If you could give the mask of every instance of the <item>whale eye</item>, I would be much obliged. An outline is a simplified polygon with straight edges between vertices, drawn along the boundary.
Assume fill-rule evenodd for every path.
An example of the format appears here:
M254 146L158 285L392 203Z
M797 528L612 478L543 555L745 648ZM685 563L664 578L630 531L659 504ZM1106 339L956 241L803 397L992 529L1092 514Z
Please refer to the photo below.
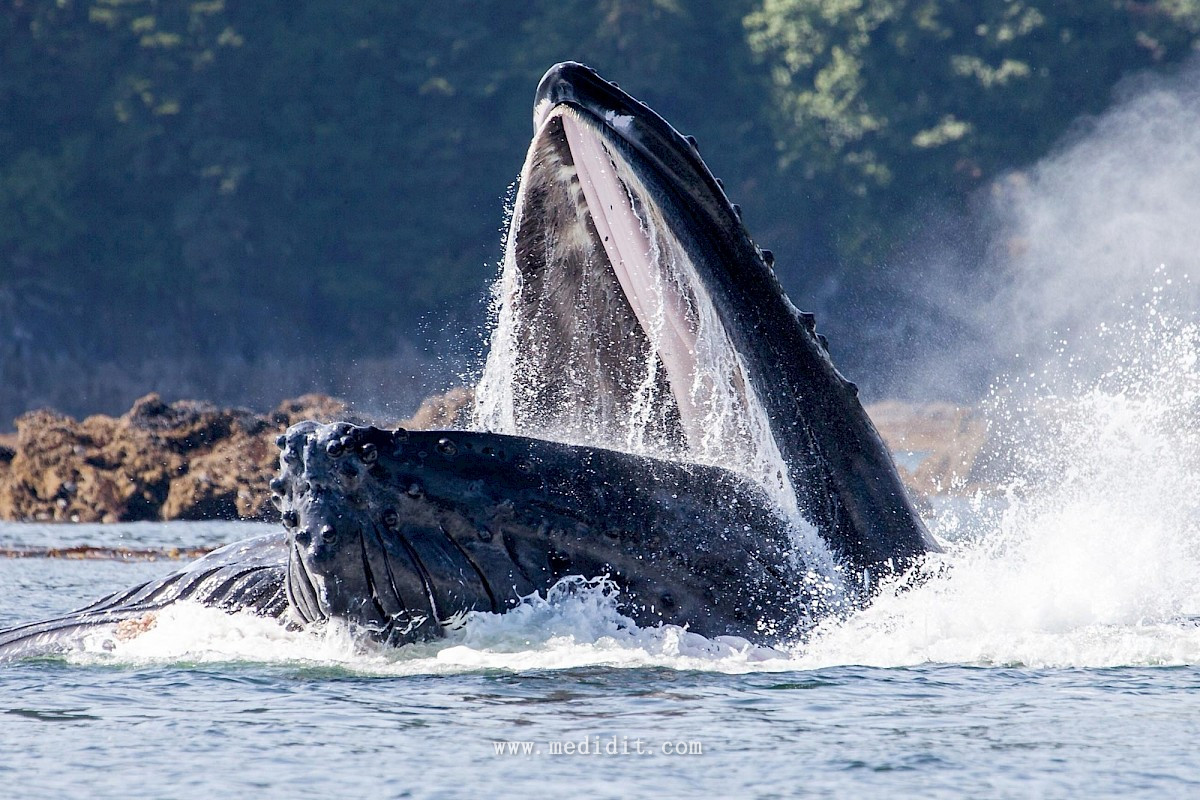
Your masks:
M396 530L399 526L399 515L395 509L389 509L384 510L382 517L383 524L390 530Z
M454 456L457 451L457 447L451 438L441 438L437 443L437 451L442 455L448 457Z
M327 545L331 545L335 543L337 539L337 535L336 531L332 526L327 524L321 528L320 533L321 541Z
M368 465L373 464L378 460L379 454L376 445L368 442L362 445L360 449L360 456L362 461Z

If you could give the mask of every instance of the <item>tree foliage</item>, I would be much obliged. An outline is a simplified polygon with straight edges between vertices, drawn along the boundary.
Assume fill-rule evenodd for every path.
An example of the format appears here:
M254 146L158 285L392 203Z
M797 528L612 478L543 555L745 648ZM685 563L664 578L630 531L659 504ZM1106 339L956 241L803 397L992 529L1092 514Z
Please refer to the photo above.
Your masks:
M1000 170L1025 165L1045 152L1077 117L1103 109L1113 85L1130 71L1175 61L1192 49L1200 26L1200 4L1195 0L1131 3L1120 0L980 0L968 4L932 0L765 0L745 19L750 45L770 68L779 169L804 184L822 212L842 260L852 263L880 255L913 219L922 199L961 197Z
M382 353L444 319L476 316L479 292L497 258L503 191L517 173L529 135L531 90L547 65L567 57L592 63L700 139L706 157L727 182L758 238L781 253L781 277L800 289L867 267L905 230L924 201L953 202L993 174L1039 157L1077 115L1102 108L1115 81L1132 69L1176 62L1193 46L1200 26L1200 0L1053 2L1049 0L597 0L399 2L384 0L237 3L232 0L8 0L0 14L0 359L33 349L120 361L150 350L162 354L322 352L334 355Z

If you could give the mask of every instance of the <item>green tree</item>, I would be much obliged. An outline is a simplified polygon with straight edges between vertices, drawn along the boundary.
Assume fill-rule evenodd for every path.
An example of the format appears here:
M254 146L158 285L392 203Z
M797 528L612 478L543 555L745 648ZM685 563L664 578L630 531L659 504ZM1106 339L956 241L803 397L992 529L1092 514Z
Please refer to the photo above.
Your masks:
M1045 0L982 0L968 4L938 0L766 0L745 19L750 45L771 71L776 110L773 116L780 170L804 184L809 213L834 243L842 264L864 264L881 257L918 217L922 201L961 198L999 171L1028 163L1044 153L1077 117L1103 109L1115 82L1132 70L1176 61L1192 49L1200 23L1200 5L1193 0L1143 3Z

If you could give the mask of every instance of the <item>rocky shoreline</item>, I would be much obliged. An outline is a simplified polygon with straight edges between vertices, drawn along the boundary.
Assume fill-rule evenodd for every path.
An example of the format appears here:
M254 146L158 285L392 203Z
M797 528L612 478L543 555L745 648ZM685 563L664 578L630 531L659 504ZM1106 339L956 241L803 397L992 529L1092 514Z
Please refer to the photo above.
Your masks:
M0 436L0 520L99 522L218 519L273 520L277 513L269 501L268 482L277 470L276 436L298 421L311 419L323 422L344 419L360 422L343 401L315 393L286 401L266 414L186 400L168 403L155 393L138 399L129 411L119 417L94 415L80 421L47 409L29 412L15 420L16 433ZM977 467L986 442L986 424L974 411L949 405L885 402L868 408L918 501L931 494L972 491L982 486ZM459 389L428 399L412 418L388 423L415 429L453 426L470 400L469 390Z

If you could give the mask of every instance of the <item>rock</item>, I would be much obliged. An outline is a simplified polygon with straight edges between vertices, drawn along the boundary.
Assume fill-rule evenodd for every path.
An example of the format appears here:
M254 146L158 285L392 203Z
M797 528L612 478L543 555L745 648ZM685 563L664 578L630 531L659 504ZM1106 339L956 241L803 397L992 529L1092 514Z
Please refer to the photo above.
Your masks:
M276 469L278 452L273 439L290 425L305 419L330 421L351 416L342 402L319 394L286 401L269 414L260 415L244 409L222 409L207 403L191 401L166 402L155 393L137 400L129 412L118 418L96 415L79 422L49 410L28 412L16 421L17 432L14 443L0 442L0 519L70 521L123 521L169 519L272 519L268 482Z
M8 481L8 476L11 472L11 464L16 455L17 439L16 435L12 434L0 434L0 486L2 486Z
M444 393L426 398L412 417L400 423L400 427L416 430L428 430L442 428L460 428L466 426L474 400L474 392L472 388L459 387L451 389Z
M985 487L980 484L974 470L987 441L987 423L975 409L940 403L910 403L888 401L870 405L867 410L885 443L893 454L902 477L915 498L936 494L957 493L968 494Z

